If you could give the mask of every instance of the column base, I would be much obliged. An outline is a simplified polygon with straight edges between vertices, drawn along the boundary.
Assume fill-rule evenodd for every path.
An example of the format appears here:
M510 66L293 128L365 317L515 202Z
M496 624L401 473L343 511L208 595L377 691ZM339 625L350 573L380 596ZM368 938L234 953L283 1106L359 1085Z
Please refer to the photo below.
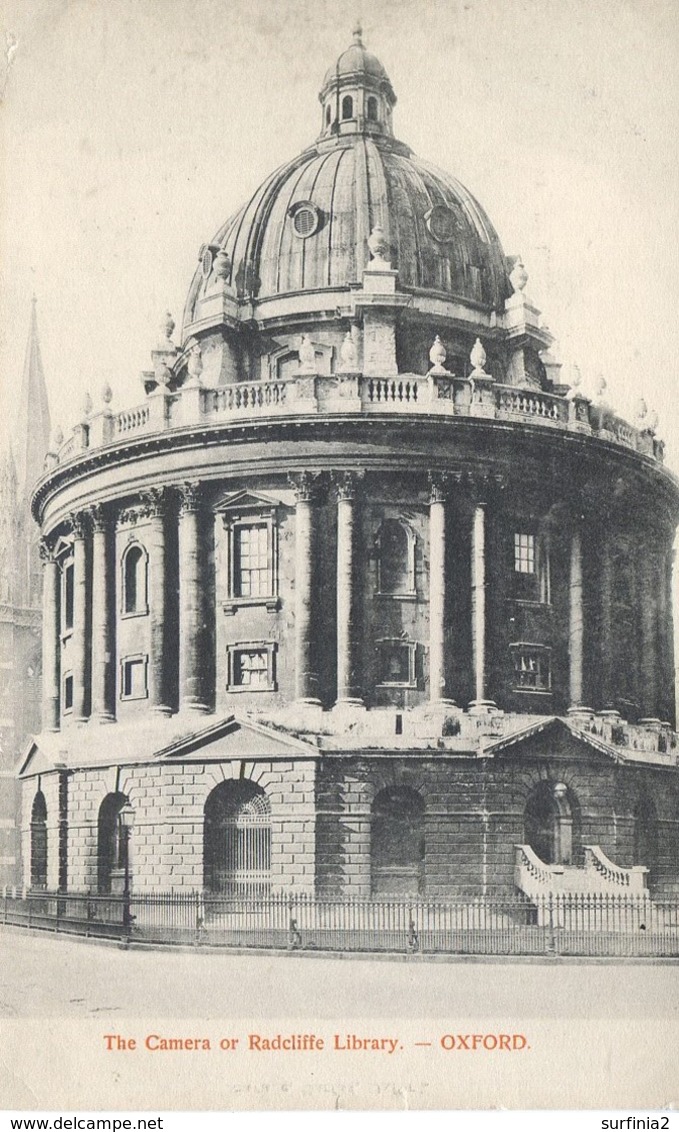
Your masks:
M180 710L183 712L189 712L199 714L207 714L211 712L212 708L206 704L198 702L189 702L183 701L180 706Z
M160 704L158 705L152 705L150 709L153 713L161 715L167 717L173 714L173 709L167 705Z
M116 718L111 712L99 712L94 714L92 718L95 723L104 725L105 724L116 723Z
M469 715L485 715L497 710L497 705L494 701L487 699L471 700L468 707Z

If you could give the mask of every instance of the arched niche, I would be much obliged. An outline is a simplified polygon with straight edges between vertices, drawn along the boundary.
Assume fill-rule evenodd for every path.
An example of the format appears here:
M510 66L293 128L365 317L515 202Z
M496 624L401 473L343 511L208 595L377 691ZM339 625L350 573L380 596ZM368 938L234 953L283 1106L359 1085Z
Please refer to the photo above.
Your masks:
M98 890L101 894L119 893L123 891L126 869L129 873L129 838L121 828L120 813L128 803L128 798L124 793L118 791L107 794L101 804L98 817L97 862Z
M424 887L425 843L425 807L423 799L417 791L405 786L383 788L376 796L372 806L371 839L371 885L373 896L385 895L416 896L422 894Z
M31 887L35 889L43 889L47 887L47 849L48 845L47 824L47 809L46 800L42 790L38 790L33 801L31 814L30 837L30 869Z

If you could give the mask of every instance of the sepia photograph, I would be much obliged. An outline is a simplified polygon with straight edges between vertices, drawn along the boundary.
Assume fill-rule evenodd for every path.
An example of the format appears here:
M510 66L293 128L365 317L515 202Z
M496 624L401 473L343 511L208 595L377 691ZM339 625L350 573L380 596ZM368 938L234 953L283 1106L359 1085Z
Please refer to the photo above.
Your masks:
M679 755L676 713L675 542L679 519L679 410L674 360L679 348L679 6L663 0L2 0L0 125L0 1107L13 1110L440 1109L668 1109L679 1102Z

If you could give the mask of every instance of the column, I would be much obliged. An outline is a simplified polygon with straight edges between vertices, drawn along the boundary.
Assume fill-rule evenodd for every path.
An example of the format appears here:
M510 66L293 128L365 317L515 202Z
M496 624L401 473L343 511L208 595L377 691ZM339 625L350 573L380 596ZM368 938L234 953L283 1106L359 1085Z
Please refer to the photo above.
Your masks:
M601 669L601 707L607 711L613 708L614 691L613 682L614 647L613 634L613 610L614 568L612 538L610 530L603 529L603 541L601 555L601 631L600 649Z
M472 649L475 697L469 708L481 711L494 707L493 701L486 698L486 516L487 503L479 501L474 508L472 527L472 553L471 570L472 592Z
M337 701L362 704L357 668L356 628L357 602L355 579L355 518L356 498L360 476L352 472L343 472L333 476L337 494Z
M582 565L582 544L580 531L576 529L571 539L569 587L569 697L571 710L581 708L583 703L583 653L584 631Z
M430 562L429 599L430 632L429 657L430 702L452 704L453 700L447 699L445 641L446 611L446 516L448 492L448 484L445 476L430 474L429 558Z
M86 519L83 512L70 516L74 535L74 591L73 614L73 633L71 643L73 659L73 717L76 722L84 722L87 717L87 570Z
M317 477L307 472L288 477L295 491L296 502L295 525L295 692L297 700L319 705L318 691L319 679L315 661L313 613L314 600L315 522L314 505Z
M203 712L209 709L203 701L201 671L201 649L203 628L202 572L201 568L199 519L200 505L198 483L188 483L181 486L180 493L181 500L179 526L179 682L180 708Z
M43 677L43 729L57 732L60 728L60 571L53 550L45 539L40 540L40 554L44 567L43 588L43 622L42 635Z
M167 508L167 496L164 489L153 489L144 496L149 508L151 522L148 540L149 562L148 592L150 623L149 694L149 706L153 711L163 714L171 714L167 684L166 663L166 630L167 614L166 539L165 529Z
M114 611L112 599L112 580L110 572L111 551L110 546L110 519L103 505L96 505L91 512L93 533L92 538L92 695L91 714L99 723L114 721L114 660L113 651L114 629Z
M660 599L654 549L656 538L654 532L647 532L638 551L638 575L637 598L640 608L641 648L641 701L642 715L646 718L654 718L658 716L657 659L656 613L657 603Z

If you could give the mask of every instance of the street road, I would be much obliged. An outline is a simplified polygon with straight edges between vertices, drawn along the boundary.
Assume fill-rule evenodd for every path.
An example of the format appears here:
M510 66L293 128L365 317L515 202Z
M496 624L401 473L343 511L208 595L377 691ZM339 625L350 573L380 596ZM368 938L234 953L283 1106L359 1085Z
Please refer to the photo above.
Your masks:
M0 929L0 1018L96 1018L98 1014L213 1018L243 1016L331 1019L337 1016L433 1018L456 1016L563 1019L679 1018L679 963L587 963L476 961L389 960L247 954L202 951L126 950L100 943Z

